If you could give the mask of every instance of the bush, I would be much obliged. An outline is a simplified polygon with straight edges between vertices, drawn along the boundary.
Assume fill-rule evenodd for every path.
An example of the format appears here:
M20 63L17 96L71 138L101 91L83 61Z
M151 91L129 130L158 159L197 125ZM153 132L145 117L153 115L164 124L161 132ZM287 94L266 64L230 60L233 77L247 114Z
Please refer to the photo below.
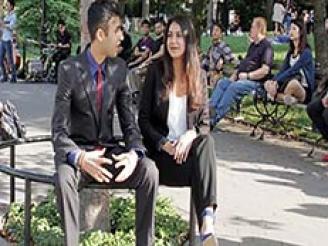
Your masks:
M32 204L31 213L32 214L31 227L32 238L35 245L63 245L62 241L63 233L60 227L60 220L59 216L57 212L55 201L55 197L53 192L49 192L46 200L37 205L36 203ZM24 209L23 204L17 203L11 204L11 206L9 211L7 215L6 221L4 225L4 229L9 236L20 245L23 245L24 235Z
M85 246L99 246L103 245L122 246L135 245L135 239L134 231L135 227L135 200L133 196L125 197L112 197L110 204L112 232L90 231L81 235L81 241L80 245ZM49 192L46 200L38 204L33 204L32 211L32 219L31 224L32 238L34 245L51 245L55 246L63 245L63 233L60 227L60 221L55 202L55 197L53 192ZM181 244L187 235L188 225L177 213L173 207L169 199L165 198L159 198L156 205L156 224L155 229L156 241L155 245L164 246L177 245ZM20 245L23 245L24 219L24 211L23 204L15 203L9 209L4 227L6 234Z

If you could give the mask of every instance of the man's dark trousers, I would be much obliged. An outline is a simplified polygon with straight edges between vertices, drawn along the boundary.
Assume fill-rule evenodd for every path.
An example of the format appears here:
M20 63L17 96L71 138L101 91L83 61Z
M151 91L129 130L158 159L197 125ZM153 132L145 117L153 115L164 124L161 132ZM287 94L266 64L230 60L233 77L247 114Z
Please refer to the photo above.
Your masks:
M317 98L309 103L307 107L307 112L309 116L313 122L315 126L323 136L326 139L328 139L328 109L324 107L321 100L323 100L321 98Z
M143 158L138 163L134 172L126 181L119 183L112 181L108 184L103 184L109 188L127 188L136 190L136 246L149 246L153 245L154 222L155 218L153 213L150 211L154 211L155 201L158 185L158 172L154 162L147 158ZM56 186L57 200L61 215L61 218L65 218L62 222L65 233L65 245L77 246L79 241L79 212L80 204L78 191L84 186L89 183L92 179L69 165L63 164L56 167L57 171L55 176Z

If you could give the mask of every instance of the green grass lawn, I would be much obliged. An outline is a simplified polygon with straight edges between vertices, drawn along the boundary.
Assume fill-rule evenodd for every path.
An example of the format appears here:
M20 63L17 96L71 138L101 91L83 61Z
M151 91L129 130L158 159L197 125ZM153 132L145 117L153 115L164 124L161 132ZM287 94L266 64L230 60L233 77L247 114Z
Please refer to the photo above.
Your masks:
M291 109L284 119L292 123L290 130L293 135L305 137L313 139L318 137L320 135L311 133L308 129L312 128L311 127L311 122L307 115L305 111L301 109ZM244 57L249 46L249 42L246 34L243 36L225 36L223 39L231 48L236 57L240 56ZM248 122L254 123L258 121L259 117L257 114L252 102L253 101L251 96L247 96L243 101L242 106L242 115ZM288 49L288 45L274 45L274 64L281 64L283 60ZM201 40L201 50L204 54L211 45L211 38L207 36L203 36ZM36 47L34 47L27 52L28 59L39 56L39 49ZM133 44L136 44L141 35L137 33L131 34ZM309 38L310 45L314 48L314 40L312 34ZM282 129L272 126L266 126L275 130L279 131ZM72 53L74 54L77 44L73 45ZM276 71L272 71L275 73Z
M312 124L304 109L296 108L291 108L287 114L284 118L284 122L286 122L288 127L288 133L296 137L302 137L313 140L318 138L320 136L318 134L311 132ZM248 39L246 35L239 37L231 36L227 36L222 39L231 47L231 48L236 57L240 55L243 57L245 56L249 43ZM243 116L247 122L256 123L260 118L253 104L253 100L252 96L248 96L243 99L241 109L241 116ZM288 44L286 45L274 45L274 64L282 64L285 56L288 50ZM211 41L210 37L202 37L201 48L202 52L206 52L210 45L211 45ZM283 128L276 125L265 124L264 126L273 130L277 132L282 132ZM314 47L314 42L312 34L309 38L310 47ZM280 111L284 111L286 107L282 105ZM234 116L236 112L232 112L231 115ZM278 71L273 71L274 74Z
M237 58L240 54L243 58L245 56L248 48L250 44L247 36L248 34L246 33L242 36L224 36L223 39L231 48L233 52L236 56ZM279 64L283 61L286 53L288 49L288 45L274 45L274 63ZM211 38L208 36L203 36L201 39L201 49L202 53L206 53L211 44ZM141 35L136 33L132 35L132 40L133 44L136 44ZM313 34L308 37L310 44L314 51L314 43ZM269 33L269 37L273 37L271 33Z
M243 58L245 56L248 48L250 44L247 36L248 34L243 35L245 36L225 36L223 39L231 48L233 52L236 56L237 58L240 54ZM274 62L277 64L282 63L287 52L288 48L288 44L284 45L275 45L273 46L274 50ZM209 37L202 37L201 46L201 48L202 52L206 52L209 47L210 47L211 43L211 38ZM309 42L314 51L314 40L312 35L307 38L309 38ZM271 33L268 37L272 37Z
M312 124L306 113L303 109L295 108L291 108L288 112L284 119L289 125L288 129L290 134L296 137L304 137L310 139L317 139L319 135L310 131ZM243 35L245 36L225 36L223 39L231 48L237 58L240 54L243 58L245 56L249 45L250 44L247 36L248 34ZM251 123L256 123L260 119L257 113L253 104L253 100L252 96L246 96L242 103L242 115L245 119L247 121ZM274 45L274 64L282 64L285 56L288 50L288 44L284 45ZM207 36L203 36L201 40L201 49L202 53L206 53L211 44L211 38ZM273 129L274 131L281 132L283 129L280 127L275 126L266 124L265 127ZM140 37L140 34L133 34L132 37L133 44L135 44ZM309 41L313 51L314 49L314 40L312 35L308 37ZM268 37L272 37L271 32ZM232 112L232 116L236 113ZM278 71L273 71L274 73ZM280 110L284 110L283 108Z
M288 130L288 134L296 138L305 138L311 140L315 140L320 137L320 135L311 131L312 127L312 123L307 115L306 111L302 108L295 107L291 107L288 111L287 115L283 119L283 121ZM241 106L241 113L240 115L244 117L245 121L254 124L260 120L260 116L257 112L255 107L253 104L253 96L246 96L243 100ZM278 133L287 134L281 126L277 124L274 125L270 123L266 122L265 124L261 125ZM281 114L285 111L287 107L283 105L281 105L278 112ZM231 112L229 115L233 117L236 116L236 112ZM274 107L268 107L271 109Z

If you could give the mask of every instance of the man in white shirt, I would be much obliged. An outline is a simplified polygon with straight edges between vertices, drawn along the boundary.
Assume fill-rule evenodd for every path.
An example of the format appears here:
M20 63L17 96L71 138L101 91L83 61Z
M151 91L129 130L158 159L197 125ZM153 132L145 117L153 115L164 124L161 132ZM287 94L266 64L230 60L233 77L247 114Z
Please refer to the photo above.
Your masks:
M7 72L4 66L4 59L5 55L7 57L7 61L11 70L11 78L10 82L16 83L16 68L14 63L13 54L13 32L15 28L16 24L16 15L14 11L15 5L15 1L13 0L8 0L6 5L7 9L7 13L5 16L3 21L0 21L0 27L2 30L2 37L0 51L0 64L2 75L2 82L3 82L7 81L8 77L7 76Z

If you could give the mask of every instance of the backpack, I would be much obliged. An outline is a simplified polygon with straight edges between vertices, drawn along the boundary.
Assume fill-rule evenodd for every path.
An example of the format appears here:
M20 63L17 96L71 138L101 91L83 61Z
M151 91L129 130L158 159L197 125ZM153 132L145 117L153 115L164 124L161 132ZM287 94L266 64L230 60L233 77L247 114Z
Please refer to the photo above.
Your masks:
M24 125L21 122L19 117L17 113L16 107L9 101L8 100L4 103L3 104L0 100L0 141L4 141L16 139L21 138L25 138L26 134L26 130Z

